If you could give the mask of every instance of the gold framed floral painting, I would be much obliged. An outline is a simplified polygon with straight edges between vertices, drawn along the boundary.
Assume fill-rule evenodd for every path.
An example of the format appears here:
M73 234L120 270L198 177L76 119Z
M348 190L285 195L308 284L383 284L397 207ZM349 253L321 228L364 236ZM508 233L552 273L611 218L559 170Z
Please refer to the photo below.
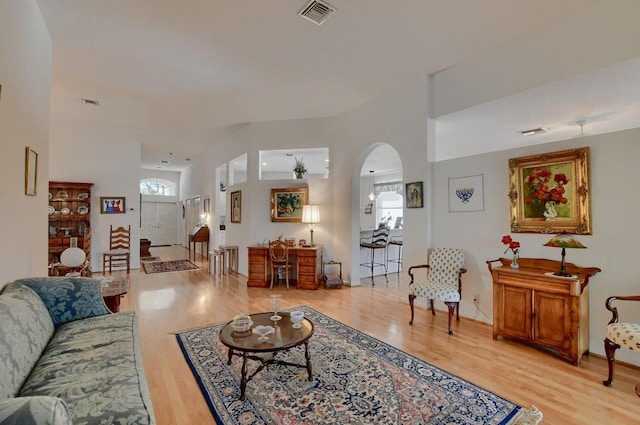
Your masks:
M511 232L548 233L592 234L589 170L589 147L580 148L509 159L510 189Z
M308 203L308 188L293 188L291 189L271 189L271 222L302 222L302 207Z

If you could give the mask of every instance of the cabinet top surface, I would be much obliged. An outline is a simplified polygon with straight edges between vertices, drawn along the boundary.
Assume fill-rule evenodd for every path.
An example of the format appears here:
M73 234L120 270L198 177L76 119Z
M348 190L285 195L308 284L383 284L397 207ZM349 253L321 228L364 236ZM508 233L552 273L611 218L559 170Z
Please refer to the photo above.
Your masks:
M566 263L566 272L576 276L572 278L567 277L553 276L552 273L560 271L562 262L548 259L524 258L518 259L519 269L513 269L510 267L511 259L503 258L496 259L498 260L487 261L489 269L492 273L516 275L541 277L543 276L560 281L575 280L583 280L588 277L593 276L602 270L597 267L580 267L570 263ZM497 267L493 267L491 263L497 263Z

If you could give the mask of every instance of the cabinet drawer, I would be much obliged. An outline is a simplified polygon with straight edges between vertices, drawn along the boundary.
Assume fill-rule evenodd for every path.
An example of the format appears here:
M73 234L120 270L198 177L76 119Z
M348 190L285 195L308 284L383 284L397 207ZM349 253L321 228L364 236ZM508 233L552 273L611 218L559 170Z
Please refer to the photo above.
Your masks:
M314 275L315 273L315 268L314 266L304 265L300 264L298 268L299 273L302 274L309 274Z
M298 257L298 264L301 265L307 265L314 266L316 262L316 258L314 257Z
M299 274L298 277L298 282L301 283L315 283L315 274L309 274L311 275L303 274Z
M317 255L317 251L313 250L298 250L295 254L299 257L316 257Z
M249 268L249 273L258 273L264 275L266 270L263 264L250 263Z

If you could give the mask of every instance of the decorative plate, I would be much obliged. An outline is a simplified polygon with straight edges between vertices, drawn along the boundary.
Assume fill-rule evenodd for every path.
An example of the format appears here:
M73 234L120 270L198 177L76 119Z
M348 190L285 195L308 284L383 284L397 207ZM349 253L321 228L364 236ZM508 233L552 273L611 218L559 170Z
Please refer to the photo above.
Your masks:
M79 214L84 215L88 213L89 211L89 209L85 206L80 206L77 211Z
M88 198L89 196L89 194L87 193L82 193L78 194L78 196L79 201L80 200L84 200Z
M48 206L48 214L51 215L55 213L55 208L52 206Z
M66 215L68 215L70 213L70 209L65 207L60 210L61 214Z
M48 199L52 199L53 196L51 192L49 192L48 195Z
M56 197L56 198L61 199L67 199L68 197L68 193L66 191L62 190L61 190L57 192Z

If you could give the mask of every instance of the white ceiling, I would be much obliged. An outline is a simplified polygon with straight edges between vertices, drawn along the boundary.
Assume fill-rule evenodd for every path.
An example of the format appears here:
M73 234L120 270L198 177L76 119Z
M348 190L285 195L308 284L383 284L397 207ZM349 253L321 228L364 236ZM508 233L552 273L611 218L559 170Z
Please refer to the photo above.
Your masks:
M178 169L190 163L185 158L193 158L248 122L335 116L419 77L441 72L500 48L507 51L510 42L541 33L595 6L633 3L628 0L467 0L330 0L338 10L320 27L296 15L308 0L38 0L53 41L53 83L52 110L54 115L91 118L106 125L122 125L143 135L143 168L156 168L162 159L171 160L163 169ZM550 126L550 133L521 143L543 143L569 137L580 130L573 122L586 119L585 134L638 126L638 62L632 60L591 75L580 76L444 115L437 120L437 160L512 147L515 133L536 126ZM479 131L490 136L491 143L473 144ZM81 97L100 101L99 109L80 103Z

